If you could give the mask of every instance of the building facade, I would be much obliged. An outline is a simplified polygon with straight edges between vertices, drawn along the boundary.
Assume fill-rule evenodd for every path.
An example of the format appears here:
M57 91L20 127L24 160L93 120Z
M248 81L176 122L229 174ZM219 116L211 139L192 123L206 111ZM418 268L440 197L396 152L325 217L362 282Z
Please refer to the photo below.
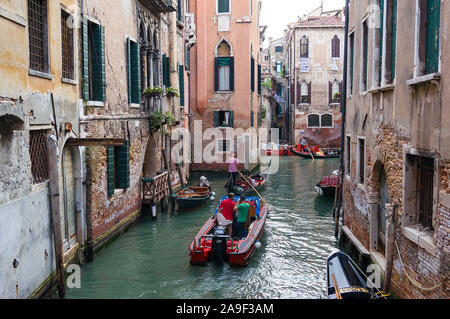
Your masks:
M448 117L442 115L448 113L450 92L447 83L450 65L447 57L450 47L448 30L445 26L450 13L450 7L447 1L434 0L426 1L364 0L351 2L349 19L347 105L345 125L345 177L343 183L343 238L359 250L359 255L368 257L380 267L385 283L396 296L402 298L449 298L448 270L449 264L449 160Z
M240 152L237 145L243 142L235 136L230 135L228 128L240 129L257 128L261 101L260 72L260 30L259 23L261 6L258 0L237 1L225 0L203 1L190 1L190 11L194 13L197 31L197 43L191 52L191 131L193 139L192 156L193 163L192 167L196 170L223 170L227 168L226 160L232 153L237 152L241 163L249 163L254 161L249 159L248 152ZM209 136L202 134L212 128L215 133ZM210 159L205 158L203 150L210 153Z
M284 53L289 79L287 85L290 105L292 110L290 116L293 129L289 140L294 144L298 144L303 136L311 147L315 146L326 147L339 147L341 134L340 93L342 89L344 45L344 24L342 20L342 11L324 12L320 8L301 18L295 23L290 24L285 34L285 48Z

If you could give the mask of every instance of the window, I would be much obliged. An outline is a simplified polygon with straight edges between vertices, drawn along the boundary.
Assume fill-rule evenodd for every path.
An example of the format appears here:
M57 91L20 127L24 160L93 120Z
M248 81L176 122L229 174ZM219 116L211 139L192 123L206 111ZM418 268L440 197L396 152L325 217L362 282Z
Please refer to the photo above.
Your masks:
M126 189L130 187L130 171L129 164L130 160L129 141L125 141L124 146L107 146L107 172L108 194L109 197L114 195L114 189Z
M231 13L231 11L230 0L217 0L217 13L221 14L227 13Z
M397 17L397 0L380 0L380 26L379 37L380 55L378 65L379 86L392 83L395 78L396 41Z
M234 127L234 112L232 111L215 111L214 114L214 127Z
M365 139L361 138L358 138L358 181L361 185L365 183Z
M417 21L416 26L416 40L417 44L416 59L416 66L415 75L419 76L438 72L439 68L440 56L439 52L440 44L440 0L419 0L417 9L418 13L416 16Z
M255 59L252 57L251 56L250 63L250 68L251 72L250 76L251 86L251 91L254 92L255 90Z
M410 219L409 224L416 225L418 224L431 231L433 231L433 215L434 185L434 175L435 171L434 166L434 159L429 157L407 154L406 159L406 170L405 179L407 186L405 189L405 207L409 208L407 215Z
M300 42L300 57L303 58L308 58L309 56L309 41L306 36L303 36Z
M234 91L234 59L232 55L232 51L231 46L226 40L222 40L217 47L215 62L215 66L214 70L215 72L214 76L215 84L215 91Z
M316 114L309 114L307 118L308 122L308 126L309 128L313 128L320 127L320 115Z
M336 80L332 82L329 82L329 103L331 104L340 103L340 100L342 88L342 82L339 82Z
M369 33L368 22L367 20L363 22L362 29L362 50L361 55L362 53L361 59L362 63L361 82L361 91L367 91L368 79L368 49Z
M182 22L184 22L184 12L183 1L185 0L176 0L178 1L177 6L177 21Z
M312 82L308 83L305 81L304 81L300 83L298 88L299 92L299 102L303 104L310 104L311 102L311 83Z
M349 85L350 95L354 94L353 93L354 73L354 43L355 45L354 38L354 33L353 33L349 35L349 44L350 52L349 71L348 69L349 75Z
M332 128L333 126L333 118L332 114L322 114L321 117L321 127L324 128Z
M34 71L49 73L48 48L48 17L47 0L28 0L28 17L29 39L29 47L30 69Z
M226 154L231 152L231 143L230 139L217 139L217 153L222 154Z
M282 53L283 51L283 46L275 46L275 53Z
M96 101L106 101L106 89L105 66L105 52L104 31L104 27L93 22L89 21L85 18L83 18L82 46L83 56L83 97L85 100Z
M71 17L72 16L61 9L61 29L62 41L61 39L62 47L62 78L74 80L74 60L73 43L74 39L73 32L73 28L68 26L68 22Z
M48 166L47 143L47 138L48 130L30 130L30 145L29 150L31 163L32 181L33 184L38 184L44 182L49 179L48 172Z
M340 56L340 40L337 35L335 35L332 40L331 43L331 57L334 58L339 58Z
M128 38L126 42L127 50L127 68L128 90L128 100L130 104L140 104L141 98L141 82L140 75L141 77L140 58L140 47L138 43Z
M346 163L345 165L347 174L350 175L351 169L351 136L346 136L346 150L345 148L346 154Z
M262 79L261 66L262 65L258 64L258 68L257 72L258 72L257 76L258 90L258 95L261 95L262 91Z

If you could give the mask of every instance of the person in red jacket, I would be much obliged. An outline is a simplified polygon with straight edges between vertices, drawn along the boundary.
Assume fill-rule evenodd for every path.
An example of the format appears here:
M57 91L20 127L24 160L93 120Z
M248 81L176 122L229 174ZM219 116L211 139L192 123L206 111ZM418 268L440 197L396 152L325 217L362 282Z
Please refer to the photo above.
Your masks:
M219 207L218 212L216 216L217 225L226 227L228 235L231 236L232 234L232 228L233 220L234 208L236 204L234 201L234 194L229 192L228 197L228 198L222 201Z

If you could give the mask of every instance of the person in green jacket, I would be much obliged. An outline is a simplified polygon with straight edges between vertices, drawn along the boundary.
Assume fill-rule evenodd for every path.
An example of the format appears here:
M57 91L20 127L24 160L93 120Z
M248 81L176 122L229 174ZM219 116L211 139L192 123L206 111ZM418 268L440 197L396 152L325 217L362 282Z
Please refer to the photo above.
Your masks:
M235 212L237 212L237 219L236 226L238 234L238 237L242 238L247 236L249 234L248 233L245 228L245 223L247 222L250 206L249 204L245 202L243 197L241 197L236 205L234 209Z

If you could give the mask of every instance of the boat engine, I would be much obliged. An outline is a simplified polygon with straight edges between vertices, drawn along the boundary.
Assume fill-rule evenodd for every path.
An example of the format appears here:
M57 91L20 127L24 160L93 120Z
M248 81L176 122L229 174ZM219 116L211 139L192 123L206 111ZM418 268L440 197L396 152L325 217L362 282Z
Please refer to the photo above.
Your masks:
M221 265L227 260L227 235L225 227L219 226L217 226L214 231L214 236L212 240L212 248L211 255L216 264Z

